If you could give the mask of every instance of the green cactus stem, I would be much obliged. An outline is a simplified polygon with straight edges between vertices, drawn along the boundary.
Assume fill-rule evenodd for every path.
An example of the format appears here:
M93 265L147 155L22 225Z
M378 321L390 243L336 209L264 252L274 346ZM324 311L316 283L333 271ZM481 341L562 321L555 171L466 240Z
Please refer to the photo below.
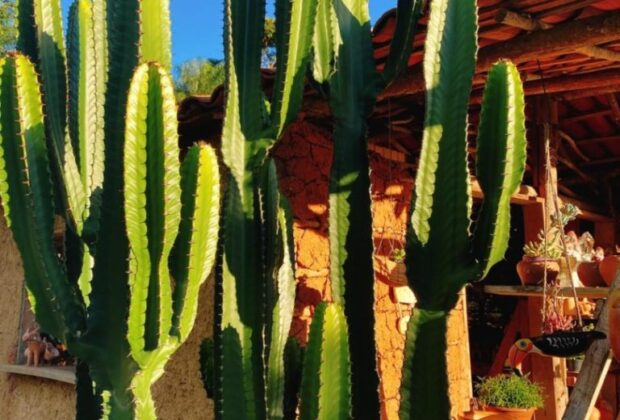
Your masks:
M351 386L348 333L346 320L343 308L339 305L334 303L330 304L322 303L316 308L311 326L308 345L305 352L300 395L300 420L321 419L344 419L351 418Z
M450 414L445 354L446 350L446 326L448 314L457 302L459 292L466 283L482 279L494 264L502 259L508 244L510 221L510 198L520 185L525 165L526 148L523 88L516 67L509 62L499 62L490 69L484 94L477 144L476 162L477 174L485 197L474 234L470 235L471 197L466 147L467 112L476 56L477 12L475 0L434 0L431 5L424 62L427 100L423 142L412 207L411 228L408 235L406 260L409 283L417 297L416 307L408 327L401 390L400 418L405 419L446 419Z
M165 363L188 337L196 318L198 291L214 265L219 215L219 175L215 151L203 144L190 149L182 165L178 162L176 110L172 84L166 71L170 66L168 0L145 2L137 0L76 0L70 10L67 45L65 49L58 0L19 0L19 52L0 59L0 193L6 219L24 261L27 290L35 315L42 329L64 342L78 361L78 418L153 419L156 415L149 388L162 374ZM66 216L66 252L61 261L54 246L53 225L55 212ZM61 194L57 209L52 193Z

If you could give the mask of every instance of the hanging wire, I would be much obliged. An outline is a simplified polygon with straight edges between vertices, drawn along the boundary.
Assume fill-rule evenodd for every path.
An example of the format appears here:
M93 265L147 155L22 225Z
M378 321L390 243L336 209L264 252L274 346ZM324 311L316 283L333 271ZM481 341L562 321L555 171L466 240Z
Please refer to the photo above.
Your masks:
M555 214L559 216L560 210L558 192L555 185L551 180L550 140L551 134L550 125L547 121L544 125L545 173L545 187L547 192L547 196L551 198ZM566 263L574 301L580 329L583 329L583 323L582 316L574 280L572 267L564 235L563 227L559 222L557 227L558 231L563 253ZM551 100L547 92L544 74L541 67L540 60L537 58L537 65L540 75L543 92L543 96L549 110L551 110ZM546 257L547 253L548 215L550 215L549 200L545 199L545 215L543 223L544 237L544 251ZM542 319L544 324L547 319L547 270L545 265L543 280L543 314ZM554 309L558 313L557 302L557 290L555 290L552 296Z

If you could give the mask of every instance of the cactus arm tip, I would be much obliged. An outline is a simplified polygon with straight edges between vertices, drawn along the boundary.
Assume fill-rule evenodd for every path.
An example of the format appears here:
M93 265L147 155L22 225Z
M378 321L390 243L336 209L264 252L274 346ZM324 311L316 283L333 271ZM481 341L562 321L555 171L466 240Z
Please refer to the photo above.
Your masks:
M478 260L483 277L487 274L491 267L502 259L507 248L510 231L510 198L519 187L525 169L526 151L525 118L525 104L522 84L517 68L510 62L500 61L491 68L484 92L477 146L476 173L485 197L480 214L473 240L474 255Z

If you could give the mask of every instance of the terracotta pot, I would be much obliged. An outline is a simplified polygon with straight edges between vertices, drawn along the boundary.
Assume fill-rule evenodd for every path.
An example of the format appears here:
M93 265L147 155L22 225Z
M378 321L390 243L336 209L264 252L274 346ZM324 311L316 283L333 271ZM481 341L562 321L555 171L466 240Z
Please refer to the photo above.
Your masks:
M620 255L609 255L602 260L599 264L599 269L601 276L607 285L610 286L613 281L615 276L617 272L620 268Z
M516 266L517 271L523 285L536 285L542 282L544 278L544 271L547 270L547 282L554 282L557 278L560 271L560 267L557 260L542 258L536 258L524 256L522 260Z
M608 299L608 320L609 340L612 351L616 359L620 361L620 289L614 289Z
M462 420L478 420L482 419L487 420L531 420L533 417L536 409L517 409L493 407L485 407L484 410L477 410L466 412L458 417Z
M599 261L593 261L591 262L583 262L579 264L577 270L580 281L586 286L591 287L605 286L605 282L599 271Z

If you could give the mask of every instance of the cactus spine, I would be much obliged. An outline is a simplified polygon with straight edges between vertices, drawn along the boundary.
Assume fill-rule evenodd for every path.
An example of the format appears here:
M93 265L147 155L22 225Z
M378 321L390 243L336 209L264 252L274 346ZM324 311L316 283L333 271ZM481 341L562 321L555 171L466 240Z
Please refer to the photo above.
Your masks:
M202 145L193 147L180 168L177 157L176 110L171 82L165 70L170 68L168 1L77 0L71 9L67 46L65 50L58 0L19 0L19 47L23 53L13 53L0 61L0 193L7 220L24 261L27 290L40 327L61 340L78 359L78 418L145 419L156 418L149 387L161 376L166 361L190 333L196 314L198 288L210 272L215 256L219 202L219 178L214 150ZM63 214L67 220L66 255L61 262L53 245L53 223L55 211ZM60 196L55 210L54 193Z
M525 166L526 147L523 88L516 67L509 62L499 62L490 71L485 89L477 144L476 173L485 197L474 234L470 234L471 195L466 146L467 111L476 58L477 12L475 0L434 0L431 5L424 63L424 72L427 92L424 136L416 182L406 259L409 282L418 300L408 328L401 391L400 417L404 419L448 419L450 409L445 357L446 343L445 338L447 317L457 300L459 291L466 283L483 278L494 264L501 260L507 248L510 222L510 198L520 184Z

